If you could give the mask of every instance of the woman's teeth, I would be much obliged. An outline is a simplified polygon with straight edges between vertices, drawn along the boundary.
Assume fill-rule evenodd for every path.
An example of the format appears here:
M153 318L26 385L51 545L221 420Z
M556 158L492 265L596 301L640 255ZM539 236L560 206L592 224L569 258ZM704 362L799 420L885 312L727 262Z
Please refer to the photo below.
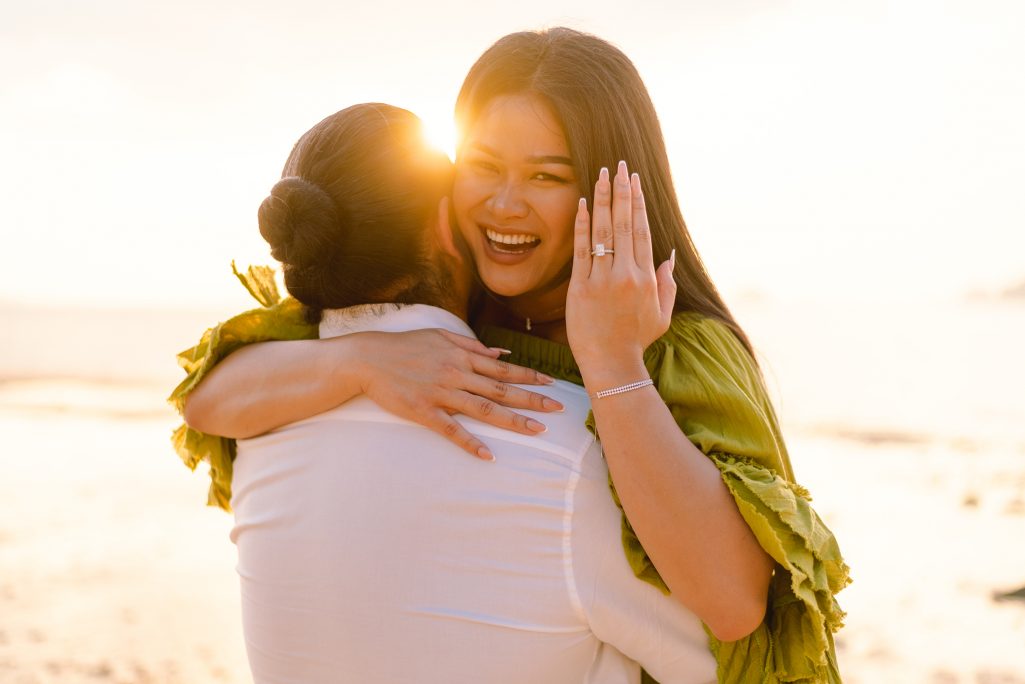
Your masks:
M533 242L538 242L539 238L532 235L527 235L523 234L517 235L503 235L487 228L486 232L490 241L494 242L498 242L504 245L518 245L527 244Z
M511 235L506 235L493 231L490 229L485 229L484 233L487 235L493 246L500 251L523 251L517 247L527 248L536 246L541 239L533 235L527 235L523 233Z

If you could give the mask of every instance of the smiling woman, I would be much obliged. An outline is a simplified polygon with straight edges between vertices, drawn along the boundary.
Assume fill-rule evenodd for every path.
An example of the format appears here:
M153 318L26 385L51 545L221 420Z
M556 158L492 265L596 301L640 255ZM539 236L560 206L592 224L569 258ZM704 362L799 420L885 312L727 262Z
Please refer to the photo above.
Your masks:
M564 319L568 276L573 247L572 233L566 229L572 224L580 191L565 135L550 106L540 96L525 94L495 97L477 122L467 133L459 153L453 199L457 221L474 256L479 275L491 292L502 297L516 295L521 307L538 322Z

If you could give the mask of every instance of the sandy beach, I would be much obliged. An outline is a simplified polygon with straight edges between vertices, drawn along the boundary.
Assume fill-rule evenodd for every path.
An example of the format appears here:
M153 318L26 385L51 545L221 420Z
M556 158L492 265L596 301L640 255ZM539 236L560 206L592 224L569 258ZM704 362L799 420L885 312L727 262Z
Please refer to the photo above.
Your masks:
M3 505L0 521L0 682L22 683L75 682L246 682L248 677L241 637L233 547L227 539L231 516L203 506L205 483L173 458L151 458L156 452L166 455L171 416L130 418L104 414L94 404L86 414L53 406L3 413L0 423L5 445L0 495ZM82 396L88 390L71 385ZM107 387L99 394L115 394Z
M93 682L191 684L249 681L240 628L234 548L228 539L231 516L205 505L206 475L185 469L170 449L168 436L177 419L162 400L176 377L168 356L155 355L168 371L148 380L9 379L0 385L0 467L0 682L11 684ZM802 354L773 323L773 311L750 308L747 325L769 361L766 373L779 384L785 425L798 478L813 492L819 513L833 529L852 568L854 583L839 596L849 618L837 641L846 683L1025 684L1025 600L996 601L993 593L1025 586L1025 434L1016 428L1022 406L999 402L1009 413L992 416L984 406L976 421L991 420L985 432L935 416L932 427L908 419L898 423L830 422L842 401L827 410L796 388L817 385L793 371ZM847 397L850 416L867 415L853 394Z

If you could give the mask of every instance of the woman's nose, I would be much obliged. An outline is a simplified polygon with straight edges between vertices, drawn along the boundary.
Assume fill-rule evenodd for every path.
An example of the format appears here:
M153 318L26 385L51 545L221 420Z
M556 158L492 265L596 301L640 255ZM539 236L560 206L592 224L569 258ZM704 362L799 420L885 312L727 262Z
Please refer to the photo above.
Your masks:
M516 183L508 182L495 187L487 202L487 209L497 218L503 219L514 218L522 218L528 213L529 209Z

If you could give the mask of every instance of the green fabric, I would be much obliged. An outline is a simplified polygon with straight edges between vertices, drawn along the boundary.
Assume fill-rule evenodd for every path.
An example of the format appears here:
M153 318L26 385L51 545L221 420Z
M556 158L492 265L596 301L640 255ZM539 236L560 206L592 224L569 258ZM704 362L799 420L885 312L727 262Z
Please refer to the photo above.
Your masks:
M197 345L178 354L177 360L188 375L173 391L168 400L182 415L189 394L215 365L231 353L248 344L272 340L314 339L318 337L318 327L306 322L302 305L291 297L282 299L275 284L273 270L268 267L250 267L246 273L240 273L232 262L232 270L253 297L261 304L261 308L246 311L205 331ZM182 423L172 434L172 444L183 462L193 471L202 460L208 462L211 481L207 502L230 512L232 466L235 455L235 440L202 433Z
M844 615L833 596L851 581L834 536L811 508L809 492L795 483L790 461L760 373L751 356L725 324L693 313L675 314L668 332L647 349L643 360L657 390L686 436L716 464L742 515L760 543L778 565L771 584L766 619L752 635L734 642L719 642L709 633L710 646L717 659L719 683L764 684L787 683L840 683L832 634L841 627ZM477 332L485 344L512 350L506 361L538 369L552 376L581 384L581 374L566 346L510 330L486 326ZM669 592L624 514L622 524L624 551L637 577ZM622 507L610 480L614 500ZM593 414L587 422L594 430Z
M766 619L752 635L732 643L719 642L709 633L710 646L718 665L718 681L725 684L838 684L841 680L837 666L832 634L841 627L844 615L833 596L851 581L834 537L810 506L809 492L796 484L774 412L755 362L736 338L722 323L693 314L676 314L669 331L645 352L644 363L682 432L713 461L760 544L778 563L770 588ZM261 341L317 338L317 328L304 320L301 306L292 298L280 298L269 268L256 268L243 275L232 269L262 307L243 313L205 332L199 344L177 357L189 376L172 393L170 401L181 412L189 393L213 366L240 346ZM477 331L484 344L513 350L506 360L579 384L583 383L569 347L506 329L483 327ZM173 444L184 462L193 469L204 459L210 466L211 485L208 503L229 510L232 460L235 454L235 441L197 432L182 425L173 434ZM669 592L623 515L623 542L625 553L637 577ZM621 503L610 481L616 504Z

